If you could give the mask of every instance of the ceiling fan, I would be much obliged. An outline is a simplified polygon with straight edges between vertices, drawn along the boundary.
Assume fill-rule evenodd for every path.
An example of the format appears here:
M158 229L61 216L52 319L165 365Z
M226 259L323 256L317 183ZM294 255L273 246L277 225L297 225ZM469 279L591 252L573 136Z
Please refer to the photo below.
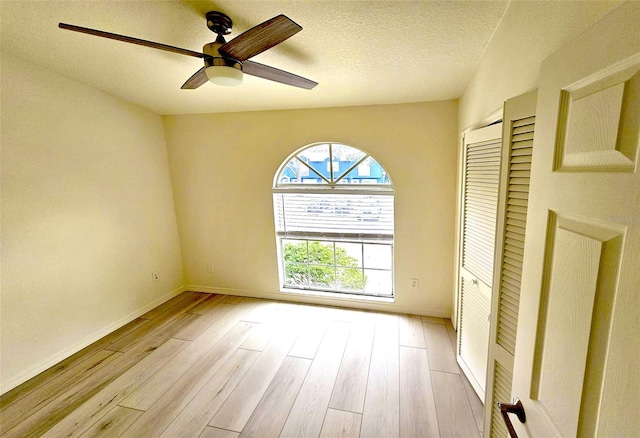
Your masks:
M225 86L239 85L242 81L243 73L288 85L306 89L313 89L319 83L294 74L249 60L254 56L284 41L303 29L302 27L284 15L279 15L252 28L227 42L223 36L231 33L232 20L222 12L212 11L206 13L207 27L217 35L216 41L203 46L202 53L190 50L136 38L63 23L59 23L60 28L144 46L203 59L205 64L182 85L181 89L196 89L208 81Z

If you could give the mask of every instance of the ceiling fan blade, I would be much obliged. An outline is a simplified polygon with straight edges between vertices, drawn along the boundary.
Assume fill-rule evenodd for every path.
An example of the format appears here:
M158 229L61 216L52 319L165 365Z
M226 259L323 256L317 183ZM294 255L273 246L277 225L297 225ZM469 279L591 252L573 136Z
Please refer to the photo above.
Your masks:
M205 58L209 56L205 54L164 44L116 34L93 29L63 23L59 23L59 28L106 38L115 40L139 45L189 56L201 58Z
M203 67L195 73L182 85L181 89L195 89L199 87L205 83L209 81L205 71L205 67Z
M272 67L251 61L243 61L243 72L247 74L266 79L284 84L306 89L313 89L318 83L300 76Z
M302 27L284 15L279 15L252 28L241 34L219 48L219 52L224 56L240 61L244 61L284 41L303 29Z

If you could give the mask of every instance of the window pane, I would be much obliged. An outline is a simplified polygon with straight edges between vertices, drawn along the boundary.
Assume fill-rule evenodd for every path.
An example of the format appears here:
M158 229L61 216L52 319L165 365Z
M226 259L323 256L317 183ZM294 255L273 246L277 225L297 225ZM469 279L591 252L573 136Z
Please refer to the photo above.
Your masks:
M365 160L347 174L341 181L345 180L351 183L382 185L390 185L390 180L384 169L382 167L376 160L368 156Z
M347 291L361 291L364 286L363 270L356 268L336 268L337 276L336 280L337 284L337 289Z
M294 158L289 162L281 172L278 178L278 184L285 184L301 182L298 178L298 167L299 161Z
M364 267L367 268L385 269L392 270L392 249L391 245L375 244L364 244Z
M366 154L362 151L352 147L340 144L332 144L332 150L334 165L334 179L338 178L350 168L358 161L363 158ZM337 170L336 168L336 163L339 163Z
M333 289L335 285L335 266L316 266L312 265L309 267L310 273L310 283L312 287L328 288Z
M357 170L357 175L362 177L363 176L369 177L370 175L370 161L371 160L367 159L358 165Z
M281 172L278 178L278 184L310 184L326 184L326 182L317 174L311 170L297 158L292 158Z
M285 262L304 263L308 262L307 241L302 240L298 240L282 239L283 249L283 254Z
M329 161L329 144L321 144L305 149L297 155L298 158L306 163L316 172L325 178L330 181L330 172L328 171ZM319 177L312 172L310 172L312 177L320 179ZM321 183L325 183L323 179Z
M285 285L302 286L308 286L309 284L308 264L290 263L285 263Z
M378 295L392 295L392 275L391 271L387 271L369 270L365 269L364 272L366 279L366 283L364 287L364 292L366 293Z
M346 267L362 267L362 244L357 243L353 243L335 242L336 250L336 265Z
M334 265L334 251L333 242L309 241L308 251L309 261L311 264L324 265Z

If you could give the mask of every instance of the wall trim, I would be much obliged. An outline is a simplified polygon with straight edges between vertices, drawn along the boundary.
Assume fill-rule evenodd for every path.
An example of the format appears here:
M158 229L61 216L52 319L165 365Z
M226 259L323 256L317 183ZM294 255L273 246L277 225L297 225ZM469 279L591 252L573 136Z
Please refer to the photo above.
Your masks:
M439 309L434 309L418 308L387 303L362 300L350 298L326 298L312 295L308 295L280 292L270 292L246 290L231 288L216 287L197 285L186 285L184 290L189 291L256 298L293 302L337 306L368 310L429 316L441 318L451 318L451 312Z
M109 334L139 317L145 313L160 305L183 292L186 290L184 286L181 286L144 306L130 313L126 316L105 327L94 332L82 340L33 366L7 381L2 383L0 394L4 394L30 379L41 373Z

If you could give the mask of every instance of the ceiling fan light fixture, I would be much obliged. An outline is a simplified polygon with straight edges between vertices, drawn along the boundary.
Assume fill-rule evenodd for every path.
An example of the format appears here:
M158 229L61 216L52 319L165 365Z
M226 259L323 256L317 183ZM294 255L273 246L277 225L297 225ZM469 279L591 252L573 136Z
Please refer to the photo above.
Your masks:
M217 85L226 86L237 86L242 83L243 75L242 71L233 67L214 65L206 68L205 72L209 81Z
M205 73L209 81L217 85L226 86L237 86L241 84L243 77L242 64L234 60L215 56L217 57L207 58L205 60ZM209 49L206 45L204 49Z

